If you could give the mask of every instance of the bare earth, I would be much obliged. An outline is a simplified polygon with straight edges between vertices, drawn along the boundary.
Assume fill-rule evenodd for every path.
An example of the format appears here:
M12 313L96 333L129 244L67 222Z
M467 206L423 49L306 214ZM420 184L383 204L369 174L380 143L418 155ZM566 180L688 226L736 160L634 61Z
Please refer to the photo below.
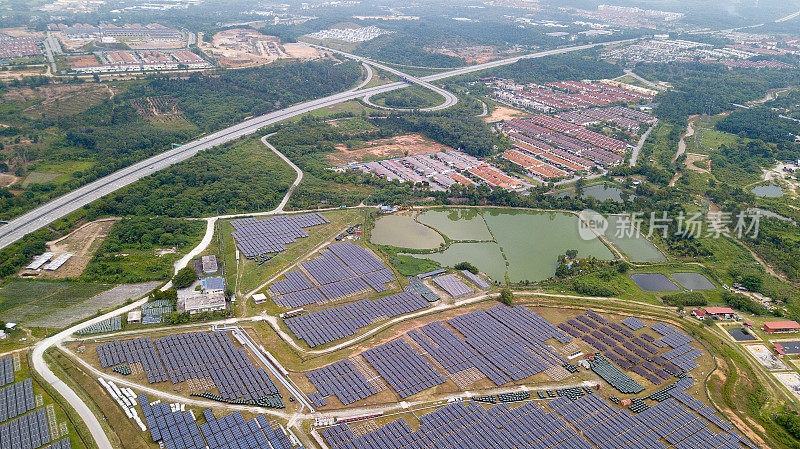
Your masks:
M693 153L685 153L686 157L685 164L688 169L702 173L710 173L710 159L708 155L699 154ZM705 164L709 168L701 168L694 164L697 161L706 163Z
M0 174L0 186L5 187L9 187L19 181L20 178L10 174L9 174L4 173Z
M522 118L531 116L523 111L505 106L497 106L491 114L483 119L488 123L510 120L516 118Z
M328 161L334 166L342 166L354 162L363 162L395 158L410 155L428 154L446 150L452 150L452 148L432 142L418 134L411 134L391 138L372 141L366 143L367 147L362 149L354 150L347 150L344 145L338 146L339 152L327 155Z
M291 57L303 60L310 59L314 59L322 56L321 52L305 44L301 43L285 43L283 47L287 55Z
M80 276L97 250L104 241L113 225L119 219L113 218L95 221L85 224L68 235L56 241L48 242L48 249L57 255L68 252L72 253L73 257L65 263L62 267L55 271L41 271L38 278L45 279L58 279L71 278Z

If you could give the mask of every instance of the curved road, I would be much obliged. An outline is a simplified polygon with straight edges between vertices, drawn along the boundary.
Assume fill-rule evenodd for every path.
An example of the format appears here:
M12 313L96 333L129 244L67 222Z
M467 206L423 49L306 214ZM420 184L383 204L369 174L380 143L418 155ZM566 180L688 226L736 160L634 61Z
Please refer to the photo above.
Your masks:
M328 52L339 54L353 60L360 62L365 65L370 64L380 69L398 76L408 82L419 85L435 92L444 98L444 102L436 106L418 109L427 112L445 109L457 104L458 99L453 93L427 82L425 79L412 76L393 68L378 62L342 51L318 45L308 44L312 46ZM409 111L413 109L393 108L380 106L375 104L370 101L371 97L378 93L370 93L365 96L363 100L371 106L384 109L403 111Z
M409 86L404 82L396 82L364 89L343 92L319 99L309 101L247 120L238 124L205 136L132 165L77 189L12 220L0 228L0 249L17 241L27 234L37 230L96 200L116 191L144 177L190 158L200 151L219 146L247 135L253 134L262 128L318 109L370 95L393 90ZM582 50L602 45L608 45L631 41L626 40L595 44L590 44L545 51L461 68L442 73L417 78L425 83L514 63L523 59L536 58Z

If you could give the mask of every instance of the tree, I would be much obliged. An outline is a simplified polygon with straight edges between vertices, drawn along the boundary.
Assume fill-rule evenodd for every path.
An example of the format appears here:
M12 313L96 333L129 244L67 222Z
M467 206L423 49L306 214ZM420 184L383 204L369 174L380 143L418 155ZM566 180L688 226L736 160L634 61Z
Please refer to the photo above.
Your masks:
M507 305L508 306L513 306L513 293L510 289L506 288L503 288L500 293L498 300L503 304Z
M477 275L479 272L478 268L471 264L471 263L465 261L459 263L454 266L455 269L460 270L466 270L472 273Z
M576 258L578 254L578 250L576 249L569 249L571 250L567 250L565 254L566 254L567 258L571 259L575 259Z
M185 267L177 272L173 279L173 285L177 288L186 288L188 287L197 280L197 275L195 271L192 267Z
M746 275L742 278L740 282L743 287L750 291L754 291L755 292L760 291L763 281L761 277L755 274L749 274L751 275Z

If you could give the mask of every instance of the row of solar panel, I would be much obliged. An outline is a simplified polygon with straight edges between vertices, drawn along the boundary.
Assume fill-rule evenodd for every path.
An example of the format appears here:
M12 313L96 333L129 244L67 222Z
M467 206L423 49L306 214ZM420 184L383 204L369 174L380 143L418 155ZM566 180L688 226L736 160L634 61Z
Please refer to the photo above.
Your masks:
M15 372L13 359L14 355L8 355L0 359L0 386L7 385L14 382L15 378Z
M264 219L249 218L231 221L235 230L232 235L236 242L238 248L246 258L250 259L282 251L286 249L285 245L293 242L298 238L309 236L301 229L330 222L322 215L315 213L298 215L272 217Z
M0 389L0 422L4 422L35 409L35 399L32 384L32 380L29 378Z
M468 447L472 449L495 448L518 448L615 449L623 447L637 449L666 449L662 438L676 448L731 449L755 446L748 440L730 430L729 424L719 434L712 431L705 420L671 399L661 403L637 415L614 407L595 393L573 399L562 397L549 402L546 409L532 401L511 410L507 403L486 409L472 402L456 402L420 417L420 428L414 432L403 419L393 421L369 433L356 436L347 424L324 428L320 433L332 449L378 449Z
M51 442L50 427L49 429L47 414L43 407L37 410L19 417L7 423L0 425L0 446L4 449L36 449Z

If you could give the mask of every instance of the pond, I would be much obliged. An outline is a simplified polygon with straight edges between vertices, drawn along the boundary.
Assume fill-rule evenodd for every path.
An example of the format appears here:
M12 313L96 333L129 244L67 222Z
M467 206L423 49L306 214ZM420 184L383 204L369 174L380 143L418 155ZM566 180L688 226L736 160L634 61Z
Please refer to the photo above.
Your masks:
M604 201L610 199L616 202L622 202L622 196L623 190L617 187L611 186L607 186L603 184L598 184L590 186L584 188L581 197L585 199L591 197L592 197L600 201ZM629 195L628 201L633 200L634 195Z
M416 219L420 222L433 227L444 234L452 240L491 240L492 237L479 209L475 208L454 208L446 210L429 210L419 215Z
M642 274L632 274L630 277L638 287L645 291L653 292L680 290L678 286L663 274L653 273L644 273Z
M495 280L503 282L505 278L506 268L506 263L503 258L502 253L498 244L494 242L478 242L474 243L455 243L450 245L446 251L430 254L410 254L411 256L419 258L425 258L436 261L442 265L451 267L463 261L469 261L481 271Z
M371 234L371 242L377 244L388 245L405 248L414 249L436 249L445 241L437 232L430 228L416 222L411 216L405 215L387 215L377 220Z
M760 185L755 187L750 191L759 197L763 197L774 198L781 197L783 194L781 187L777 185L770 184L768 185Z
M670 276L684 288L688 290L712 290L715 288L713 283L707 278L703 274L687 272L685 273L674 273Z
M487 209L478 210L484 217L461 212L450 215L443 212L425 218L426 222L432 224L438 220L437 229L452 238L475 238L482 235L482 229L487 226L497 243L456 243L442 253L413 255L420 258L428 258L448 266L464 261L468 261L496 280L503 281L506 274L506 259L508 263L508 277L512 282L537 281L546 279L554 275L558 255L572 249L578 250L579 257L594 257L604 260L614 259L613 253L599 240L583 240L578 233L578 219L575 215L566 213ZM462 222L467 225L463 230L459 228ZM487 225L480 226L484 219Z
M633 262L662 262L667 260L663 253L652 243L639 232L637 231L630 236L622 222L624 216L616 215L611 215L606 217L609 225L604 235L621 251Z

